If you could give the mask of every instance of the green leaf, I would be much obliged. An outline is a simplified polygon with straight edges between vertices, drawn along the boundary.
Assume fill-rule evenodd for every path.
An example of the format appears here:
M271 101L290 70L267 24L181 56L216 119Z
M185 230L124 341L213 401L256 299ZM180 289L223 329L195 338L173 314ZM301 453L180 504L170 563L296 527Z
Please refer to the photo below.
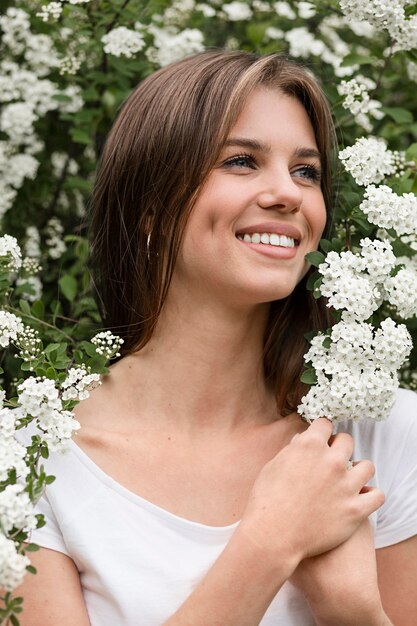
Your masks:
M413 143L407 148L406 153L406 158L407 160L411 160L417 162L417 143Z
M314 286L320 275L319 272L315 271L308 278L306 286L309 291L313 291L314 290Z
M330 348L332 341L330 336L325 336L322 343L323 347L328 350Z
M71 302L73 302L77 293L77 283L76 279L72 276L68 274L66 274L59 279L59 286L64 296Z
M70 130L70 134L74 142L77 143L88 145L92 143L92 137L86 132L80 129L74 128Z
M37 574L37 569L32 565L28 565L26 568L27 571L33 574Z
M47 356L49 357L53 351L54 351L58 352L58 348L59 350L61 344L57 343L52 343L47 345L44 351Z
M381 107L381 110L387 115L393 119L396 123L401 124L409 124L413 122L413 116L409 110L399 107Z
M18 619L15 615L11 615L10 618L9 618L12 625L13 626L20 626L20 623ZM27 567L27 568L28 569L30 566Z
M305 255L306 260L312 265L316 267L317 267L325 261L325 255L322 253L318 251L314 251Z
M346 67L354 65L374 64L376 59L373 57L359 54L354 51L343 58L341 65L342 67Z
M40 549L39 545L32 543L29 544L25 546L25 551L30 552L35 552L39 550Z
M43 302L39 300L36 300L32 305L32 314L39 319L43 320L44 318L45 307Z
M320 242L320 247L326 255L329 251L333 250L332 249L332 245L330 241L326 239L321 239Z
M22 299L20 299L19 302L19 307L22 312L27 315L31 315L31 310L30 306L26 300Z
M314 368L312 368L305 370L302 374L300 380L304 383L309 385L313 385L317 383L317 378L316 373Z

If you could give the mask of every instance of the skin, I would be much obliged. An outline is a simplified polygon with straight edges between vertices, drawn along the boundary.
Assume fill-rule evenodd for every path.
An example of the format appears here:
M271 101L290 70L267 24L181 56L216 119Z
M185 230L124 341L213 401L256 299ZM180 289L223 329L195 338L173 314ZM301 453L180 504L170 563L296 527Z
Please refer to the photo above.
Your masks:
M395 626L411 626L406 616L417 614L415 563L417 555L415 539L379 551L378 563L382 600L377 585L375 554L366 518L384 502L381 491L365 487L375 470L369 461L361 461L348 471L346 466L354 445L349 434L332 435L332 425L322 418L308 428L295 414L279 419L274 398L261 376L263 332L270 301L288 296L308 269L303 255L317 247L326 219L319 181L310 173L320 165L313 130L303 107L295 100L276 91L260 90L252 94L229 136L234 143L226 147L205 184L190 218L167 301L151 342L141 351L117 362L105 383L76 408L82 427L76 441L100 467L125 487L180 517L219 527L242 520L223 553L187 600L167 622L166 626L256 626L284 582L289 579L306 595L318 624L325 626L389 626L383 603ZM22 592L27 603L21 626L89 626L76 567L69 557L44 548L32 558L40 573L26 579ZM268 256L237 240L236 232L265 221L294 226L301 234L298 250L291 260ZM389 582L404 566L408 576L403 575L400 600L389 590ZM262 147L254 151L236 144L236 139L257 141ZM299 157L301 148L311 156Z

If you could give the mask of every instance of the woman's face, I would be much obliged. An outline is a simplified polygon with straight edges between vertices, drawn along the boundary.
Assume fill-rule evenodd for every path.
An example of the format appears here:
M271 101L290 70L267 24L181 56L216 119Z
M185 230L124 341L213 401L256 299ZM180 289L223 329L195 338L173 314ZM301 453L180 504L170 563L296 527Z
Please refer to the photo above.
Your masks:
M188 221L174 274L174 285L179 283L188 297L207 298L220 298L221 302L236 305L253 304L280 299L289 295L308 270L305 254L316 249L326 222L325 205L320 185L320 157L311 123L305 110L299 101L277 90L259 88L250 97L232 129L216 165L211 172L201 190Z

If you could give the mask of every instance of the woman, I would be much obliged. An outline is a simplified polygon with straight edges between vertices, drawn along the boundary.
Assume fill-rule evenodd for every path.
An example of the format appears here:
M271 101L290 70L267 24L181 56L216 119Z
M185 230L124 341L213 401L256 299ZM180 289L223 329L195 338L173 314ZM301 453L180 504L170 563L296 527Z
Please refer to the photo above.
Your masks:
M412 392L401 392L391 420L383 424L340 424L334 437L330 421L320 418L308 428L295 411L304 389L299 384L305 331L329 325L325 307L311 298L306 290L306 253L316 248L329 220L330 194L329 156L334 132L327 104L315 80L306 71L277 55L265 57L238 52L209 51L168 66L145 80L127 100L109 136L97 176L92 221L92 248L97 288L106 324L125 338L124 354L102 386L76 408L82 427L67 456L51 455L46 469L58 477L38 506L49 522L31 538L43 547L32 559L39 573L24 582L25 610L22 626L255 626L325 626L411 626L417 622L417 538L416 482L417 402ZM354 443L356 463L349 469ZM376 551L369 516L374 520ZM376 469L376 486L368 486Z

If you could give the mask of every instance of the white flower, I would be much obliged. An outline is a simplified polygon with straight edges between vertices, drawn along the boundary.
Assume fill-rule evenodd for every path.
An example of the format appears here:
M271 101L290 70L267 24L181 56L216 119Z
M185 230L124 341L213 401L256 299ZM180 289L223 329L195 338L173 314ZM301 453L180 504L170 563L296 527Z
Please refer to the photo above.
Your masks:
M15 271L19 270L22 264L22 257L21 250L15 238L11 236L6 234L0 238L0 260L3 267L12 270L10 271Z
M302 399L298 409L309 421L321 416L336 420L343 419L369 419L380 420L387 417L395 400L395 393L398 386L397 369L404 363L410 352L412 345L411 338L406 327L402 325L396 325L394 321L388 318L382 323L380 328L376 330L369 324L355 320L354 315L343 312L341 321L332 327L329 335L319 335L314 338L304 359L314 367L317 377L317 382Z
M372 183L379 183L387 176L394 175L398 169L398 160L395 153L387 148L386 143L382 138L370 137L362 137L357 139L354 145L350 146L339 152L339 158L342 162L345 168L353 177L358 185L368 185Z
M398 314L401 318L406 319L417 316L417 271L411 269L405 268L398 271L396 275L388 279L385 286L389 303L396 308Z
M0 533L0 586L5 588L6 590L11 591L21 584L26 572L26 567L30 564L30 560L17 552L16 545L11 539L7 539L4 535Z
M367 216L369 222L385 229L394 229L398 235L404 235L417 233L417 197L412 193L407 193L400 196L393 191L390 187L383 185L378 187L371 185L366 188L363 200L359 207Z
M40 11L36 13L36 16L41 18L44 22L48 22L49 20L53 21L57 21L60 17L62 13L63 8L61 3L52 1L47 4L42 6Z
M109 359L115 357L119 357L120 353L119 351L121 346L125 341L121 338L114 335L109 331L102 331L97 334L91 339L91 343L93 343L96 347L96 352L100 355L102 355Z
M154 36L154 47L146 49L146 54L147 58L161 66L164 66L187 56L204 50L204 37L202 32L197 29L185 29L179 32L174 27L160 28L152 24L147 30Z
M397 370L404 364L412 348L412 342L410 334L407 328L404 324L396 324L390 317L381 322L380 328L375 332L375 336L373 344L373 354L372 358L377 365L382 368Z
M298 2L297 3L297 8L299 16L300 17L307 20L316 15L317 10L313 3L310 2L300 1Z
M14 144L23 144L30 140L33 134L33 126L38 117L35 113L31 104L27 102L18 102L6 105L2 110L0 116L0 124L2 129L9 137Z
M39 161L30 154L20 153L21 154L16 154L10 157L8 161L8 167L5 173L5 179L8 184L17 189L21 187L25 178L34 179L37 173L39 165Z
M409 5L414 5L414 0L367 0L367 2L362 2L362 0L340 0L340 7L349 20L365 20L369 23L379 28L383 28L387 30L392 38L396 43L393 51L404 50L411 50L417 46L417 21L415 13L409 16L405 13L405 8Z
M30 287L22 293L22 298L30 302L34 302L41 299L43 292L43 286L42 282L38 276L33 275L24 277L22 276L17 278L16 282L16 286L21 286Z
M15 469L18 477L25 477L29 473L29 469L25 462L26 448L19 443L15 438L16 421L20 414L19 411L3 408L0 411L0 481L5 481L10 470Z
M286 17L288 19L293 20L297 17L294 11L288 2L283 1L279 1L274 3L273 7L277 14L278 15L282 17Z
M67 247L63 239L64 230L63 226L61 222L58 218L54 217L48 221L45 229L45 233L47 236L45 243L47 244L48 248L48 255L53 259L57 259L61 257L65 251L66 251Z
M328 254L324 262L318 268L323 278L320 288L322 295L328 298L328 305L338 310L344 309L358 320L367 320L382 304L384 292L384 284L396 262L396 258L393 252L391 244L387 241L374 241L367 238L360 241L360 250L358 254L351 251L344 251L339 254L333 251Z
M24 329L20 333L18 337L16 344L19 349L19 356L24 361L29 363L39 357L41 345L42 345L39 333L38 331L28 326L24 326Z
M368 274L374 283L379 283L384 284L397 262L396 256L395 256L391 245L388 241L370 240L369 238L365 238L360 241L360 254L364 262L367 274Z
M67 377L61 384L61 388L65 390L62 394L62 400L83 400L89 397L89 391L101 383L99 374L93 374L84 366L72 367L68 372Z
M248 4L239 0L234 0L227 4L222 5L222 9L230 21L234 21L249 20L252 16L252 11Z
M24 486L20 484L8 484L0 494L0 528L3 533L9 533L13 528L20 529L32 529L36 528L37 522L34 512L34 508L28 494L24 489Z
M40 235L38 229L34 226L26 226L26 240L24 246L26 256L32 258L39 259L41 255L40 246Z
M4 310L0 310L0 346L4 348L9 346L10 342L16 342L18 338L18 334L22 332L24 327L21 319L15 315Z
M290 50L290 54L295 57L307 58L311 55L316 56L321 56L326 49L325 44L320 39L316 39L308 30L306 27L297 27L286 32L285 37L289 44Z
M201 11L205 17L210 18L210 17L214 17L216 15L216 11L213 7L208 4L204 3L200 3L195 6L197 11Z
M378 120L383 118L384 114L381 110L381 103L371 98L367 90L376 89L376 84L369 78L358 75L356 78L346 81L341 81L337 88L340 95L345 96L342 106L351 112L354 117L357 124L361 126L369 132L373 131L370 116Z
M63 409L62 402L59 396L59 392L55 385L55 381L43 378L31 376L18 385L18 401L22 411L28 415L36 418L41 438L53 450L62 448L72 436L74 431L80 429L80 424L75 420L72 412Z
M270 26L265 31L266 38L267 37L274 40L275 39L279 40L283 38L284 38L284 31L275 27Z
M110 31L101 38L102 43L104 43L104 51L107 53L118 57L123 56L130 58L145 47L145 41L143 35L136 31L120 26Z

